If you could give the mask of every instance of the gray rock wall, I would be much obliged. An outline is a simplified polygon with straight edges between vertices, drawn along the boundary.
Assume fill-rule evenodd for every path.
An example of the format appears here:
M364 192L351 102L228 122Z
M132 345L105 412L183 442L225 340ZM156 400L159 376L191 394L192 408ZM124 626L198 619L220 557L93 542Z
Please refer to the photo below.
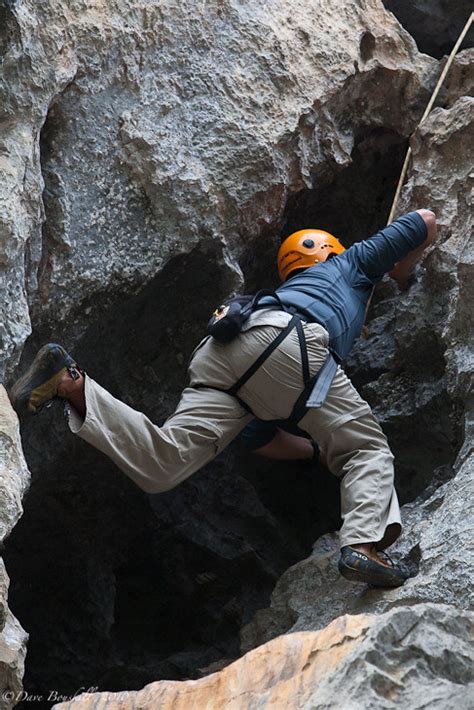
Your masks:
M472 690L472 666L470 662L469 633L472 623L472 613L456 611L445 605L421 604L411 608L396 609L381 615L341 616L320 632L302 632L280 637L256 649L221 671L200 680L175 683L168 681L153 683L135 693L89 693L54 706L58 710L86 710L104 706L111 710L128 710L137 706L146 710L161 707L185 710L189 707L206 707L212 709L227 707L237 710L251 710L256 707L266 710L283 707L338 709L345 706L355 710L370 708L392 709L404 704L414 708L413 699L420 698L419 707L469 707L469 694Z
M236 3L163 3L125 1L110 7L107 2L81 3L58 2L30 3L26 0L4 7L4 56L1 95L4 172L2 212L4 254L3 309L2 362L15 362L31 327L28 302L35 322L51 318L66 323L73 321L76 339L84 326L84 300L96 297L106 302L142 287L173 255L186 254L208 238L224 246L223 267L228 267L229 290L241 281L236 259L245 244L265 232L270 247L288 195L350 163L354 136L359 126L389 127L405 136L411 133L426 97L434 62L419 56L411 39L375 0L362 6L341 2L326 3L323 12L316 6L282 0L268 8Z

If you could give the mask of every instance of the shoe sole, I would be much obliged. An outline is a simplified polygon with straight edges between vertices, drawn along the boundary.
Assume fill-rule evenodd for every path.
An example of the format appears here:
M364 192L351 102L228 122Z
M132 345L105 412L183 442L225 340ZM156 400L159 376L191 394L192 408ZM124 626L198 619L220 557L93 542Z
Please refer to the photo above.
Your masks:
M58 345L47 344L40 349L28 370L16 381L11 390L10 397L13 407L18 414L30 413L31 414L38 414L42 407L53 400L56 395L57 387L67 368L75 363L62 347ZM44 369L42 372L40 364L42 360L46 360L51 353L53 352L54 348L60 348L64 354L64 359L69 360L65 365L64 360L56 365L60 368L54 370L52 376L44 381ZM31 401L33 397L39 403L37 404Z

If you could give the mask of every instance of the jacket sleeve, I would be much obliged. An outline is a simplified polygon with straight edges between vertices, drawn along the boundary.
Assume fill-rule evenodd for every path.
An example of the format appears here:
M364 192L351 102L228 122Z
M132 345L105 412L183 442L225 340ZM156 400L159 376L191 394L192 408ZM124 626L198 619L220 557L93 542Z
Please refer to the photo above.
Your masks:
M415 249L425 241L427 236L427 226L418 212L411 212L395 220L395 221L366 240L354 244L344 253L350 261L372 281L377 282L387 273L393 269L396 263L402 259L411 251Z

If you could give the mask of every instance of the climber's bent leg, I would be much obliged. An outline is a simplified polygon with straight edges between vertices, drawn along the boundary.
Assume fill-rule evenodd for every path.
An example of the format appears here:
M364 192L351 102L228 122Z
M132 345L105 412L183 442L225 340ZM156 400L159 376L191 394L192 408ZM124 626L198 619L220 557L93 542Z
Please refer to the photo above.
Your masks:
M111 458L119 468L144 490L151 493L158 493L174 487L216 456L246 425L252 417L239 403L237 399L215 388L228 389L275 338L282 328L261 327L244 334L228 345L221 344L211 338L205 338L194 351L189 367L190 386L184 390L176 412L168 418L162 427L156 426L144 415L118 400L92 380L86 376L85 381L86 416L84 420L71 410L70 426L73 431ZM266 391L266 398L270 395L280 401L282 397L282 390L279 382L276 392ZM299 349L297 339L294 347Z
M215 457L245 426L252 417L239 404L236 399L222 392L206 388L198 389L186 388L174 414L168 418L162 427L153 424L148 417L115 398L93 380L85 376L86 417L83 421L72 408L69 419L71 430L106 455L143 490L149 493L159 493L173 488Z
M380 550L392 543L401 532L399 507L393 484L393 459L386 438L371 412L369 405L360 396L342 369L338 368L324 404L321 408L309 410L299 423L299 427L305 431L318 443L330 469L337 476L341 478L341 501L344 523L341 532L341 546L364 543L375 543ZM287 419L303 387L300 348L296 331L292 332L239 393L259 419ZM304 330L312 375L319 370L327 355L328 332L318 324L304 323ZM267 337L267 328L257 328L241 335L235 346L230 343L229 352L234 351L231 363L235 366L240 356L245 357L247 351L255 348L254 341Z
M360 396L342 369L338 368L324 404L320 409L310 409L298 425L317 442L331 472L341 479L341 503L343 522L341 533L341 546L374 543L379 550L393 543L401 531L400 513L394 485L393 457L384 434L374 417L368 404ZM306 337L311 366L321 358L321 346L326 344L309 333ZM314 325L314 336L319 333Z
M323 443L323 449L327 459L328 469L341 479L341 514L344 522L340 532L341 547L366 543L375 543L376 549L383 549L393 543L401 533L401 519L398 501L394 485L393 457L384 434L371 412L355 419L347 421L336 429L332 430Z
M341 505L344 522L341 531L341 546L373 543L380 549L387 547L397 538L401 530L400 513L394 485L393 456L388 446L387 440L366 402L362 399L342 369L338 368L324 404L321 408L310 409L298 425L318 443L332 473L341 478ZM300 349L297 334L293 331L242 389L240 394L259 419L287 419L303 387ZM328 332L318 324L304 323L304 329L312 374L317 372L327 356ZM230 362L234 367L238 360L255 347L254 341L267 337L267 328L255 328L254 331L244 333L235 344L230 343L229 352L235 351Z

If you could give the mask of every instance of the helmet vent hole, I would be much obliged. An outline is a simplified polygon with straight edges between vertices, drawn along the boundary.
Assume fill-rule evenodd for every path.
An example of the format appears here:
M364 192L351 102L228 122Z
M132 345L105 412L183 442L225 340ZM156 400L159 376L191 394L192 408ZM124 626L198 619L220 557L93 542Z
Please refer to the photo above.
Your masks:
M305 239L302 244L305 248L310 248L308 249L314 248L315 244L313 240L311 239Z

